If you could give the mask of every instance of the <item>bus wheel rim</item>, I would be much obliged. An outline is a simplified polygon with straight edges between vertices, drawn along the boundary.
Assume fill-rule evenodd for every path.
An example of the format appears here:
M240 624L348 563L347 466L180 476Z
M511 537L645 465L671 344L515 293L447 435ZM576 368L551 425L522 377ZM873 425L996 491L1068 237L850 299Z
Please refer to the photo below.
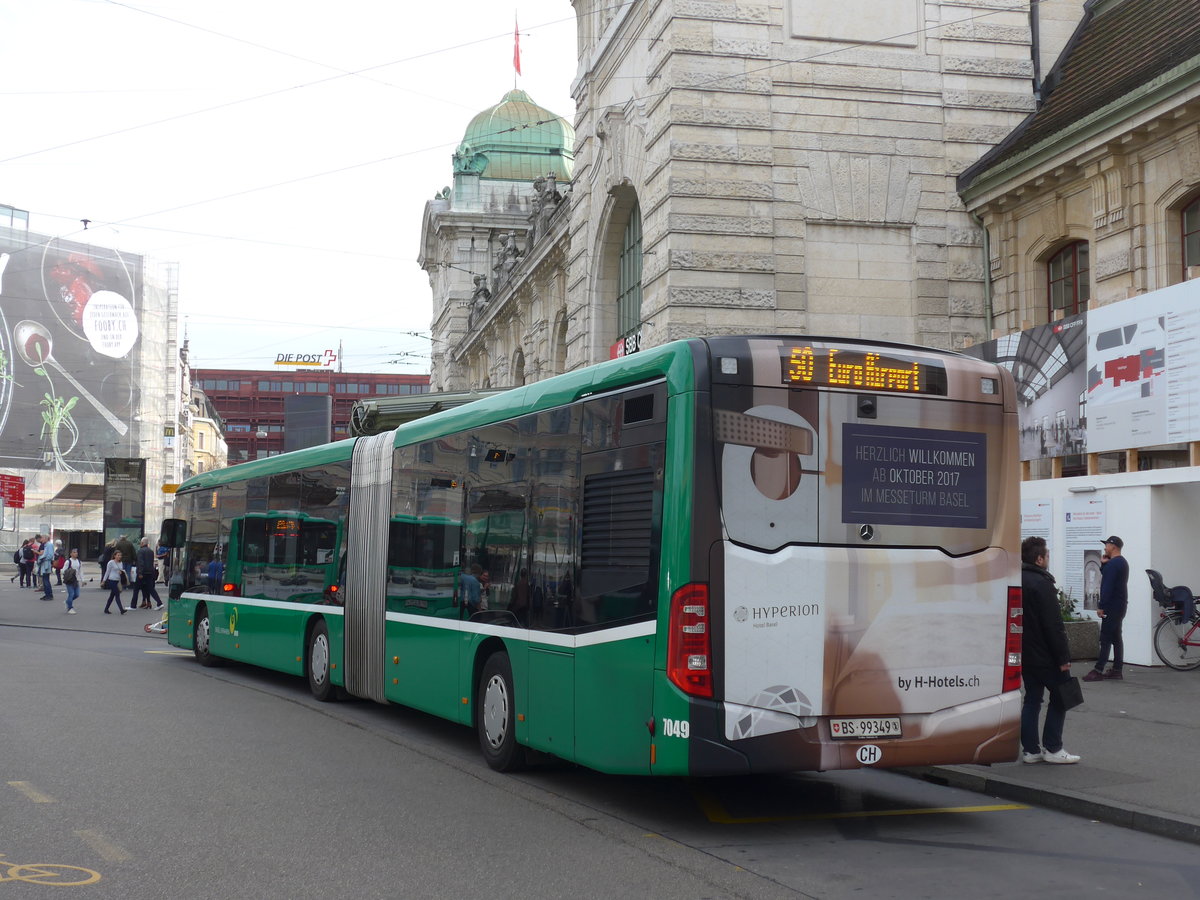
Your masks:
M209 633L210 625L208 617L204 616L198 623L196 640L197 648L201 654L207 654L209 647Z
M489 745L494 749L499 749L504 742L507 734L509 701L507 686L501 675L493 675L486 685L483 706L483 718L485 735Z
M325 635L321 634L314 640L310 658L310 668L313 679L317 684L323 684L328 674L330 653L328 640Z

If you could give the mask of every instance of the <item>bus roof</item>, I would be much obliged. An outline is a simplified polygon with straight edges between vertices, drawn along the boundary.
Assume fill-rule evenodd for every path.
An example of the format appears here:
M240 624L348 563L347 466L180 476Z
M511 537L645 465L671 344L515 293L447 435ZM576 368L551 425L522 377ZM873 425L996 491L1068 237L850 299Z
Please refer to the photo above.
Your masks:
M510 417L568 404L590 394L665 377L673 392L690 389L694 379L692 351L687 340L680 340L513 389L400 425L395 431L395 446L436 437L446 433L501 421ZM277 455L195 475L181 484L177 493L204 490L257 477L266 477L333 462L346 462L351 458L356 437L341 441Z
M345 462L350 459L355 441L351 438L340 441L276 455L198 474L188 479L180 485L177 493L211 489L220 485L234 483L256 477L266 477L305 468L336 462Z
M394 430L394 446L401 446L469 428L487 425L512 417L566 405L588 396L659 378L666 378L669 395L694 389L695 373L693 358L697 342L708 342L705 337L675 341L629 355L565 373L401 424ZM179 493L206 489L255 477L269 476L333 462L347 462L351 457L356 438L349 439L240 464L200 474L186 480L179 488ZM824 337L805 335L730 335L715 340L752 339L826 341L855 344L861 343L952 355L932 348L862 339Z
M511 417L566 405L589 395L666 377L670 394L693 388L694 372L690 342L681 340L569 372L402 424L395 431L395 445L400 446L437 437L443 434L494 423Z

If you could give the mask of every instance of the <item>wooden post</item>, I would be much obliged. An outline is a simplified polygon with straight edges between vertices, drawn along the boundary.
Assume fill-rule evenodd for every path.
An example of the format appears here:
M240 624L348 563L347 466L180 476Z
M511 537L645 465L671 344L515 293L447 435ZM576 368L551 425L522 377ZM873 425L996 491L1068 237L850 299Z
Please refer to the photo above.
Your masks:
M1063 461L1062 457L1052 457L1052 478L1061 478L1063 471Z
M1099 475L1099 453L1089 453L1087 456L1087 471L1089 475Z
M1138 449L1130 449L1126 451L1126 472L1133 472L1138 471L1139 452Z
M1189 443L1189 466L1200 466L1200 441L1194 441Z

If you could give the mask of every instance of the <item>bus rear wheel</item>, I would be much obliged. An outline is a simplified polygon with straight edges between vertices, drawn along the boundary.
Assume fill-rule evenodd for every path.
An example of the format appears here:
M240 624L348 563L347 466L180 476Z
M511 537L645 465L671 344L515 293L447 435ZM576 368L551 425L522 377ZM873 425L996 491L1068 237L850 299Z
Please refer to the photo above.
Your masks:
M327 626L324 620L320 620L312 627L308 643L306 672L311 693L319 702L330 702L337 699L337 692L331 681L331 646Z
M476 714L477 731L483 756L490 767L496 771L509 772L523 768L525 763L524 749L517 743L515 735L515 718L513 681L510 661L506 653L500 651L490 655L483 666L477 693Z
M196 610L193 627L193 649L195 658L204 667L214 667L220 665L220 659L211 653L211 642L212 630L210 617L206 606L201 606Z

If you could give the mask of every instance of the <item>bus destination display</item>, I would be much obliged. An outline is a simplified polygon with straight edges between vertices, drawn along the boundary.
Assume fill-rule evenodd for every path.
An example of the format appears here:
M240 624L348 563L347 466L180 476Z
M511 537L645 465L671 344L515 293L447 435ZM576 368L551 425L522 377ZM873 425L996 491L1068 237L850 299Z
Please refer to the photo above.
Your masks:
M842 522L964 528L985 528L987 523L987 438L983 433L845 423L842 427L842 457L843 463Z
M805 345L785 348L781 361L783 383L794 386L834 387L872 391L944 396L947 392L947 376L943 367L908 359L886 356L877 352L838 348L821 348Z

